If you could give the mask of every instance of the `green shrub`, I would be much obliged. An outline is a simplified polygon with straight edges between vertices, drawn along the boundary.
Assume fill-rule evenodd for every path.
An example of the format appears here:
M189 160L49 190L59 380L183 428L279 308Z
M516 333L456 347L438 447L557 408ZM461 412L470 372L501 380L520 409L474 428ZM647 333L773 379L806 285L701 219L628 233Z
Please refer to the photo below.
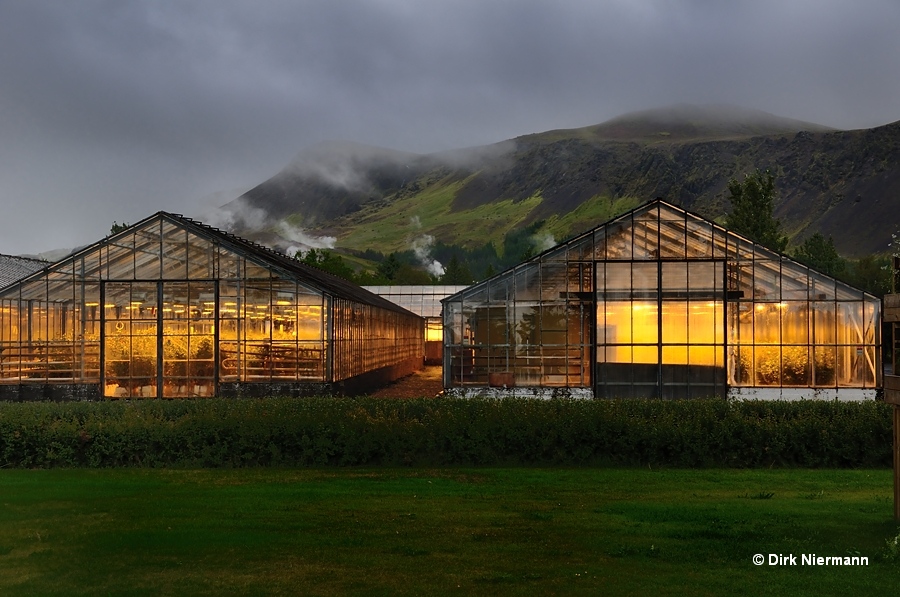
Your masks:
M397 400L321 397L304 399L128 401L80 403L0 403L0 467L205 467L407 465L589 465L695 467L891 467L891 407L879 402L846 403L819 401L786 402L701 400L687 401L613 400L439 399Z

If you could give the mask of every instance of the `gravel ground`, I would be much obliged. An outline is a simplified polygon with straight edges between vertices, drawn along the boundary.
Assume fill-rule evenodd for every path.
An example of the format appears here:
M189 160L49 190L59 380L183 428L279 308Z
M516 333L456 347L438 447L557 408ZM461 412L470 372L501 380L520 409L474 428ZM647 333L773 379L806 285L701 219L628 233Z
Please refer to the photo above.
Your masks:
M407 398L434 397L442 391L442 366L428 366L422 370L400 379L391 384L373 391L368 395L381 398Z

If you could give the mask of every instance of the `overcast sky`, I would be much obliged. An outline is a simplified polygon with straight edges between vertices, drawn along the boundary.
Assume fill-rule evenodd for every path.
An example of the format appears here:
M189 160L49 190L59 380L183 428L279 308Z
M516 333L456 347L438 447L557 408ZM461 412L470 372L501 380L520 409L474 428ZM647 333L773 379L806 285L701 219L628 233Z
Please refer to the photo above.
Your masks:
M106 235L113 221L133 223L162 209L197 217L215 192L223 203L276 173L302 149L324 140L350 140L418 153L493 143L527 133L595 124L628 112L680 103L729 103L843 129L872 127L900 120L900 3L896 0L279 0L0 0L0 253L23 254L92 243Z

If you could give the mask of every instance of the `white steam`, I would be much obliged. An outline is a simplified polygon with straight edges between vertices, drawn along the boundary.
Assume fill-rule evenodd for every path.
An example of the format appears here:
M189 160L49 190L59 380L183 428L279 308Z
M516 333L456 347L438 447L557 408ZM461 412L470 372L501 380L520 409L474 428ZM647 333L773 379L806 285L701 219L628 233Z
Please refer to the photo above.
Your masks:
M411 249L419 262L432 276L439 276L443 275L445 269L442 264L431 256L431 253L435 240L433 236L428 234L419 234L408 241ZM422 226L419 216L414 216L410 218L410 224L416 231L421 230Z
M541 253L557 245L558 244L553 235L548 232L537 234L530 239L537 253Z
M334 249L337 237L327 236L315 236L310 234L303 229L292 225L285 221L279 221L275 227L275 232L283 239L287 240L291 243L287 248L285 252L289 255L293 255L300 251L304 253L312 249Z
M206 215L204 219L205 223L223 230L232 231L238 228L253 230L259 230L265 227L270 220L267 212L263 209L255 207L249 204L246 199L239 197L221 208L212 211Z

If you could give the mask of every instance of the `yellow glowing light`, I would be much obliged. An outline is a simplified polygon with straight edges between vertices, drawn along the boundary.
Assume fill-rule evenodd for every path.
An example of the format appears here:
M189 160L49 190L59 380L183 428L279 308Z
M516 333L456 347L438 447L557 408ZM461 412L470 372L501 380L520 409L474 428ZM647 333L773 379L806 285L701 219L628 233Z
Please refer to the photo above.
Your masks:
M87 307L95 307L99 306L99 303L97 302L86 302L85 305Z

